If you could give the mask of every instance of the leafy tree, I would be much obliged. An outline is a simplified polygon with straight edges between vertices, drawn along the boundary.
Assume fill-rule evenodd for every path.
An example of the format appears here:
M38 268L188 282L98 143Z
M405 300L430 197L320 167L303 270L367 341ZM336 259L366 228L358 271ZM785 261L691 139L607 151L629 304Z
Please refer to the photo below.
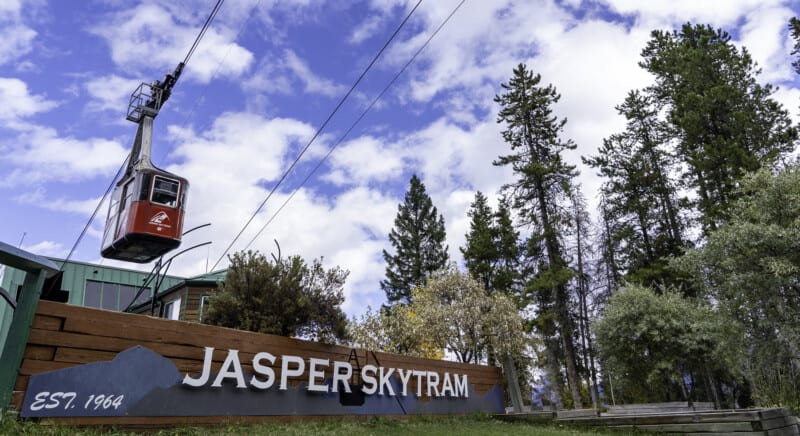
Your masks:
M696 204L703 233L707 235L727 220L730 207L735 199L737 182L745 173L773 163L792 150L797 134L786 111L770 97L776 90L770 85L760 85L755 78L759 71L746 49L737 49L728 33L705 26L686 23L679 32L654 31L642 54L641 66L655 76L656 83L647 90L666 107L668 121L677 140L676 151L686 169L682 177L688 187L696 191L697 197Z
M749 354L748 377L753 384L754 394L764 405L787 404L800 408L800 344L800 250L800 163L794 163L777 173L765 168L746 177L737 193L741 198L734 206L728 223L709 235L706 245L700 249L690 251L683 257L674 261L674 267L692 274L698 287L705 290L705 296L718 304L743 326L747 333ZM782 374L778 383L784 386L795 386L793 391L781 393L773 389L771 374Z
M348 324L348 333L354 346L367 349L426 358L441 359L444 355L442 347L437 344L428 327L425 319L417 315L410 306L399 304L390 309L384 308L374 311L370 308L359 318L352 319Z
M569 385L574 405L580 408L582 404L573 339L573 323L569 315L569 296L566 285L572 275L564 256L560 236L569 224L569 217L562 205L572 180L577 174L574 166L565 163L561 155L562 151L575 149L576 145L571 141L561 141L560 136L566 122L553 115L551 106L559 100L560 96L552 85L541 86L541 75L534 75L522 63L514 69L512 79L501 85L504 91L493 100L501 106L497 121L505 125L502 135L506 143L510 145L512 153L498 157L494 164L500 166L510 165L517 177L516 181L503 187L503 191L510 194L513 206L518 212L522 223L530 225L532 233L528 241L528 251L544 255L536 266L532 280L528 281L527 290L538 303L537 325L544 336L551 369L551 376L555 376L556 361L559 349L563 347Z
M428 275L446 266L448 261L448 248L445 244L446 235L443 216L437 212L421 181L414 174L410 181L410 186L403 203L399 205L394 227L388 237L395 251L392 255L384 249L383 254L386 264L386 279L380 282L381 287L385 292L390 305L399 302L405 304L411 303L411 294L413 289L424 284Z
M714 365L729 366L735 363L737 346L741 339L727 318L714 311L709 304L682 297L677 291L666 289L657 294L650 288L634 284L625 284L610 298L599 317L592 326L597 338L598 351L604 368L614 374L623 376L621 380L615 379L615 385L627 393L624 401L646 401L653 402L692 398L692 391L698 383L685 384L685 377L698 378L702 382L715 369Z
M349 272L336 267L327 270L322 266L321 259L316 259L309 265L298 255L273 262L257 252L248 251L234 254L224 282L219 293L210 300L208 311L203 321L209 324L263 333L307 338L327 342L341 341L345 336L346 318L341 308L344 298L342 289Z
M467 274L463 273L451 265L448 269L438 272L431 277L426 286L418 288L414 291L414 301L411 308L424 322L438 345L455 354L460 361L478 363L482 361L488 346L501 355L522 353L528 343L523 330L522 320L513 301L502 293L489 293L482 285Z

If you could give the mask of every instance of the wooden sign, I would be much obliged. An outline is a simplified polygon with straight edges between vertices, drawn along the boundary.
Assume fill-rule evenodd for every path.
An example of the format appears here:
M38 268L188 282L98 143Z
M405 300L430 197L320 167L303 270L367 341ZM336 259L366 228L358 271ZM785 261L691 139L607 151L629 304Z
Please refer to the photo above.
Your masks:
M498 413L504 411L501 375L498 368L388 354L197 324L67 305L42 300L38 309L12 401L23 417L49 417L83 424L102 423L146 424L149 416L164 424L189 422L187 417L205 417L201 422L230 421L232 417L264 418L286 416L417 414L460 414L479 411Z

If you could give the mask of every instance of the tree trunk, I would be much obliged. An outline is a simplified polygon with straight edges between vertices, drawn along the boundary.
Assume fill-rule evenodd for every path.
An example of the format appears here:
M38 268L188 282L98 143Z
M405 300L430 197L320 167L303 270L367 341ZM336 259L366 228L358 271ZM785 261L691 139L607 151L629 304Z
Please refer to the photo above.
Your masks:
M711 392L711 396L714 403L715 410L721 410L721 404L719 396L717 390L716 381L711 375L707 368L705 370L705 377L707 381L707 385Z
M568 380L573 401L573 408L579 409L584 407L583 406L582 398L580 392L580 377L578 377L574 346L571 336L562 336L562 340L564 347L567 370Z
M590 357L591 352L590 347L591 342L589 338L590 333L588 327L587 286L584 273L583 263L582 226L580 206L576 200L575 205L577 250L578 272L579 306L579 328L581 340L582 341L584 366L587 370L587 383L590 389L590 395L593 409L597 410L597 391L593 373L594 369Z
M561 391L563 384L561 377L560 368L555 347L556 347L555 340L551 337L546 339L545 344L545 350L547 354L547 364L549 372L547 379L548 378L553 396L553 400L556 410L563 409L563 401Z

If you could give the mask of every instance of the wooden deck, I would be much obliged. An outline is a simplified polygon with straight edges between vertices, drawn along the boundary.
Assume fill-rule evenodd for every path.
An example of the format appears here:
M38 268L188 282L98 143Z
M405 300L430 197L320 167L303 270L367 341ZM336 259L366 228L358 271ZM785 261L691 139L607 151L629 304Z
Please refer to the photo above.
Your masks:
M655 406L640 408L638 415L633 407L627 407L624 414L604 413L596 417L591 409L584 409L572 411L542 412L496 415L496 417L507 421L548 422L556 422L579 426L628 429L666 434L702 434L706 436L723 435L745 436L750 435L785 436L800 436L800 426L796 417L792 416L790 411L785 408L733 410L717 411L712 410L682 411L667 410Z

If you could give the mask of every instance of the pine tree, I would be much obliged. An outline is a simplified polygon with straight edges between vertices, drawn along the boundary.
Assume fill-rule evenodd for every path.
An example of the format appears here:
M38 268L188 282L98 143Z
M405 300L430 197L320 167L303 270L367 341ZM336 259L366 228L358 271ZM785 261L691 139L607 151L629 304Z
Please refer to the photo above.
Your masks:
M497 121L507 127L502 133L505 142L510 145L512 154L498 157L494 164L500 166L510 165L519 178L514 183L504 186L503 190L511 194L514 207L518 210L521 220L532 227L532 235L529 239L529 249L544 255L537 267L533 279L528 284L528 290L535 294L539 303L537 324L544 335L552 377L557 368L553 360L559 356L559 345L563 348L568 380L574 406L580 408L582 404L573 337L573 322L569 314L569 295L566 284L573 276L564 257L561 236L570 220L561 203L569 190L572 180L577 174L575 167L564 162L560 153L577 147L572 141L562 141L559 136L566 122L553 115L551 107L561 98L552 85L540 86L541 77L532 73L521 63L514 71L510 81L501 85L504 92L493 99L501 106Z
M585 199L579 184L570 193L571 211L574 221L574 256L577 261L575 266L576 276L576 289L578 297L578 322L580 342L583 353L583 362L587 378L587 384L590 388L591 398L596 409L598 400L597 379L592 338L589 327L590 276L588 272L586 262L592 249L588 242L590 238L590 222Z
M493 213L485 195L478 191L468 213L470 220L470 230L465 236L465 246L460 248L467 268L473 278L483 284L484 288L490 291L493 290L495 268L500 256L496 245L497 233L493 225Z
M518 307L522 307L519 303L520 286L519 279L519 271L520 253L519 240L520 236L513 223L509 201L504 196L499 201L498 210L494 213L495 243L498 259L493 275L493 289L510 295L517 300Z
M427 277L433 272L443 269L448 263L448 248L445 244L446 237L444 219L437 211L426 191L424 184L414 174L410 181L410 186L403 203L398 206L398 213L388 239L394 248L394 255L383 249L383 256L386 263L386 279L379 282L386 295L390 306L396 303L410 304L412 299L412 291L418 286L424 285Z
M686 181L686 186L696 191L698 199L695 203L704 237L728 220L732 202L737 198L736 187L743 174L773 163L791 151L798 135L785 109L770 97L776 90L770 85L760 85L755 78L759 71L746 49L737 49L728 33L705 26L686 23L679 32L655 31L642 53L643 59L640 65L655 76L657 82L648 91L667 106L668 121L674 129L677 142L676 153L687 168L682 178Z
M477 192L468 214L470 218L470 230L465 236L465 246L460 249L463 255L467 269L475 279L481 281L489 292L501 292L512 297L516 300L520 299L518 274L520 250L519 245L519 233L515 228L510 213L510 206L506 198L501 198L497 211L493 212L482 192Z
M670 281L669 273L666 269L666 258L680 253L683 242L683 224L676 197L676 183L669 177L675 166L674 160L666 151L668 126L659 117L659 106L653 97L633 90L616 110L627 119L626 130L605 139L597 155L582 159L584 163L597 169L605 181L601 187L601 194L604 200L604 217L613 219L614 234L608 235L617 241L616 256L625 272L627 280L640 282L648 286Z
M795 43L793 49L791 53L793 55L798 55L798 59L793 62L792 65L794 67L797 74L800 74L800 20L796 17L791 17L789 24L790 35L794 39Z

